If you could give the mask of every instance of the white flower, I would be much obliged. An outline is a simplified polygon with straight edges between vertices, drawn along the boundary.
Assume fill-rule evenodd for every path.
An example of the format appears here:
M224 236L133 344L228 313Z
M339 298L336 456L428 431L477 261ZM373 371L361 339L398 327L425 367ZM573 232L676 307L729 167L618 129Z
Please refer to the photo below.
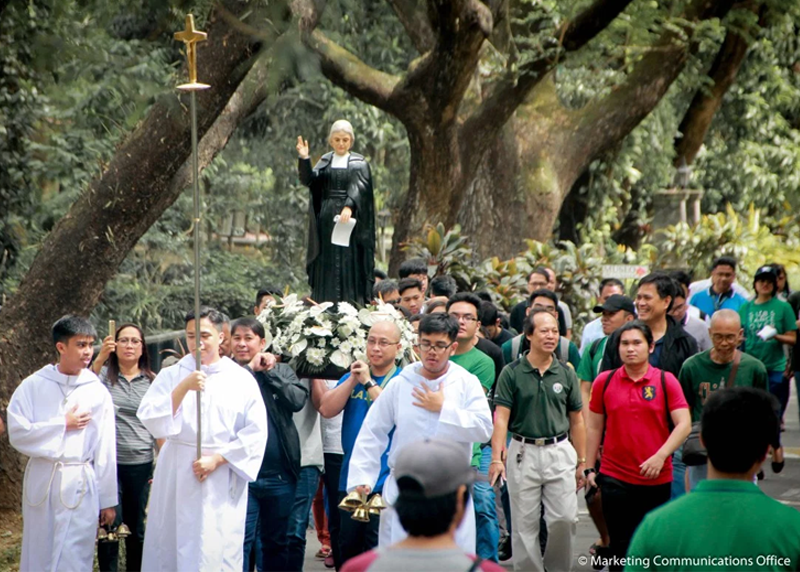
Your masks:
M324 312L329 308L331 308L334 304L330 302L323 302L323 303L313 306L309 310L309 314L312 318L318 316Z
M346 316L358 317L358 312L354 306L347 302L339 302L338 307L338 312Z
M295 314L303 309L303 303L297 300L297 294L291 294L282 299L282 313L285 315Z
M307 347L308 345L307 339L301 339L293 344L290 349L290 352L293 357L299 356Z
M265 343L264 348L269 348L273 343L274 338L270 331L267 329L265 329Z
M318 338L316 346L319 348L326 348L327 344L326 345L326 340L323 338Z
M338 333L346 338L350 336L354 333L352 327L348 324L341 324L338 329Z
M339 347L339 351L349 354L351 353L353 349L353 345L351 341L348 340L341 343Z
M354 360L357 360L367 362L367 356L365 352L363 351L357 351L353 353Z
M309 348L305 355L306 359L311 365L318 366L323 366L325 359L325 352L323 349L313 348Z
M368 327L372 327L376 321L374 316L374 312L369 310L365 308L358 312L358 316L361 323Z
M332 332L329 328L322 326L312 326L311 328L307 328L306 331L307 335L315 335L321 337L329 337L334 336Z
M330 357L331 363L341 368L346 369L351 365L352 361L351 357L339 350L335 350Z
M341 341L340 339L336 337L332 337L330 341L330 345L335 348L340 346Z

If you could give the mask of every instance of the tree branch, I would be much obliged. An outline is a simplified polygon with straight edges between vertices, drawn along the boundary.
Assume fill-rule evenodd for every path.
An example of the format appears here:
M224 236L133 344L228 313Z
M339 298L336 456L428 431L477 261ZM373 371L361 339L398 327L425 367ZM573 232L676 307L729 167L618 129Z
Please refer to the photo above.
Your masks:
M432 49L435 42L435 34L421 0L388 0L395 13L418 52L422 54Z
M707 76L714 82L710 87L697 90L679 126L679 134L675 140L675 156L674 163L677 168L684 158L687 164L692 164L704 140L715 114L722 104L724 96L734 82L748 51L752 29L748 29L743 35L736 30L730 28ZM762 4L750 3L741 7L757 14Z
M316 30L306 36L305 43L319 56L322 71L330 81L367 103L388 112L394 112L395 108L393 96L394 91L400 81L398 77L378 70L361 61L358 57L333 42L322 31Z
M549 56L532 61L521 69L519 75L509 72L495 87L479 108L464 124L462 140L466 146L463 152L467 155L481 151L495 136L531 91L557 63L557 59ZM564 49L568 51L577 50L605 29L633 0L597 0L592 5L572 20L566 23L557 31L555 39L561 41Z

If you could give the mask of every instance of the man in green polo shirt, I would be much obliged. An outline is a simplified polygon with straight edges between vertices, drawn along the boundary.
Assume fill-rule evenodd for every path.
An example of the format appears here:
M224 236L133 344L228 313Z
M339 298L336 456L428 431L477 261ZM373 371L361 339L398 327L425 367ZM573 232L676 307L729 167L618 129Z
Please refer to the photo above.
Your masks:
M752 481L766 457L768 448L779 427L771 396L762 390L746 387L733 387L714 392L708 399L703 409L701 438L708 452L708 480L702 481L692 493L675 500L648 514L635 533L626 558L625 570L637 571L754 570L769 571L800 570L800 512L768 497Z
M768 376L766 368L758 359L738 351L743 335L739 313L729 309L721 309L714 313L711 319L709 330L712 345L711 349L692 356L683 364L678 377L690 409L693 423L700 421L705 402L712 393L725 387L740 386L753 387L768 391ZM688 481L687 490L693 490L700 481L706 478L707 465L688 466ZM737 352L739 362L735 374L735 379L730 379Z
M506 476L504 454L507 432L513 433L508 453L508 487L511 507L512 529L512 548L515 570L568 570L572 568L573 547L577 525L577 502L576 487L582 486L586 437L579 386L574 371L556 360L553 353L559 340L558 321L548 310L533 309L525 319L524 332L530 344L530 351L504 369L499 379L495 393L496 416L492 442L492 458L489 471L490 484ZM542 557L539 540L541 509L542 505L548 533L547 547Z

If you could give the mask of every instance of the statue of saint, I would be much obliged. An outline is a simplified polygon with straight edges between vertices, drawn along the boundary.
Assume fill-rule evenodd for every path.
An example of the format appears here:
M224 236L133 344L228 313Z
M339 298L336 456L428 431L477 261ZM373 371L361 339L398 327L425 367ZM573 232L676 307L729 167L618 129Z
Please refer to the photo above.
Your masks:
M332 302L345 301L364 305L370 301L373 283L375 236L373 187L369 165L363 156L349 151L355 140L352 126L347 120L338 120L330 127L329 142L334 151L324 154L312 170L307 141L298 136L296 147L299 155L298 170L300 181L311 189L311 197L309 203L309 235L307 257L307 270L309 283L312 289L311 298L317 302ZM331 238L337 214L343 224L352 218L356 221L348 248L332 244Z

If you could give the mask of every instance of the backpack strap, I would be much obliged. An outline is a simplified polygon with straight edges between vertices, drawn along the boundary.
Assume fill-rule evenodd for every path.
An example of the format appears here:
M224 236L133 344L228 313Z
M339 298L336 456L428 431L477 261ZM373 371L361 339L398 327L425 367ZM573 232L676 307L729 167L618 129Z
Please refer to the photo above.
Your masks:
M471 566L468 570L467 572L477 572L477 570L482 569L482 564L484 560L480 556L476 556L473 561L472 565Z
M518 359L522 340L522 335L518 335L511 340L511 359L514 360Z
M565 365L568 361L569 353L569 345L570 341L565 337L561 335L559 343L559 354L558 358L561 363Z
M616 373L617 369L612 369L614 370L610 370L605 380L601 396L601 401L603 405L603 410L604 418L607 417L606 408L604 400L604 396L608 386L609 386L612 377Z
M671 412L669 407L668 394L666 387L665 376L665 372L662 368L661 373L661 382L662 390L664 397L667 416L667 422L669 433L671 434L674 428L674 424L671 417Z

